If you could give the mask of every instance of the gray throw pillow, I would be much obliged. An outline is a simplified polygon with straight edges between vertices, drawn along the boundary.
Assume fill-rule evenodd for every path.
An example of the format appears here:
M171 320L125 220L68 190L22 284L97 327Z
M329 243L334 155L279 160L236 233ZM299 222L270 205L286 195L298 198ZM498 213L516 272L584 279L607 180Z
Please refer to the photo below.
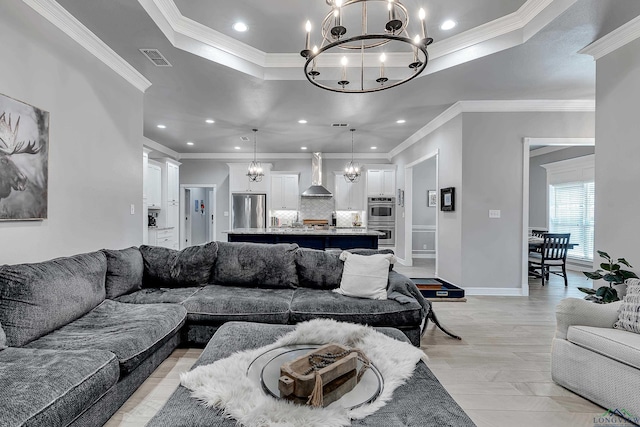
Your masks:
M218 242L211 242L202 246L192 246L179 251L161 247L141 245L140 249L144 264L144 270L142 286L146 288L203 286L210 282L211 273L218 254Z
M219 250L214 272L213 284L226 285L269 288L295 288L298 284L298 279L296 271L295 255L298 248L298 244L271 244L219 242Z
M340 252L326 251L304 248L299 248L296 254L295 261L297 269L299 284L302 287L318 289L334 289L340 286L344 263L340 259Z
M631 332L640 333L640 279L627 279L625 283L627 284L627 292L623 299L621 306L618 312L619 320L615 323L614 328L621 329Z
M105 255L107 259L106 292L106 298L112 299L141 289L144 269L143 259L139 249L135 247L119 250L113 250L103 249L102 251Z

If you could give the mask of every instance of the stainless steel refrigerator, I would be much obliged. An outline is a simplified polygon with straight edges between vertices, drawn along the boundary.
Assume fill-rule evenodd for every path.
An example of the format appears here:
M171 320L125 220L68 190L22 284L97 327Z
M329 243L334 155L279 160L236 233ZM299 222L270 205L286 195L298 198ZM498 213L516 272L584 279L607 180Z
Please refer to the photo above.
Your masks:
M232 229L243 228L266 228L266 194L232 193Z

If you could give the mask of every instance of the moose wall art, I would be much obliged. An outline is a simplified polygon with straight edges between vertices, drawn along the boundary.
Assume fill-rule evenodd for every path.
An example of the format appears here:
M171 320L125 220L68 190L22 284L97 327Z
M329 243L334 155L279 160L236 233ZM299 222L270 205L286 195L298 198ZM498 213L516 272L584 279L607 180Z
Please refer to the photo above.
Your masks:
M0 94L0 221L15 220L38 220L47 218L48 192L49 113L40 109Z

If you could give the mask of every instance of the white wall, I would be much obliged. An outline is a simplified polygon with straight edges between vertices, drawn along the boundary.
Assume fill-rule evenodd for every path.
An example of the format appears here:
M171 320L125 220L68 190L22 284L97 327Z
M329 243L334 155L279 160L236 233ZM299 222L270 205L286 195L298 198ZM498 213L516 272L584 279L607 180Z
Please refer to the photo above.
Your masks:
M207 212L208 208L207 193L207 188L191 188L191 201L187 209L189 209L191 213L192 226L191 233L191 245L197 245L206 243L208 235L207 232L208 217ZM204 199L204 202L206 207L204 216L199 209L196 213L194 202L197 199L200 205Z
M0 93L7 95L50 112L48 220L34 222L0 222L0 264L38 261L103 248L119 248L140 244L142 240L142 122L143 94L22 2L6 1L0 4L0 56L3 60L0 69ZM136 215L130 215L130 204L135 204Z
M640 38L597 60L596 69L596 166L595 249L604 251L615 257L625 257L640 273L640 253L638 242L640 242L640 224L639 220L640 204L640 121L638 117L638 101L640 97Z
M463 135L462 162L462 196L461 200L462 230L462 284L466 287L495 288L521 288L522 257L523 155L523 137L594 137L594 113L579 113L537 112L533 113L464 113L462 120ZM487 212L492 209L501 211L501 219L490 219Z
M437 179L436 162L435 156L422 162L412 168L413 175L412 184L412 216L413 228L422 226L435 227L438 207L428 207L428 190L435 190L437 193L436 184ZM422 230L414 230L412 237L412 243L413 255L420 254L428 254L434 257L435 245L435 232Z

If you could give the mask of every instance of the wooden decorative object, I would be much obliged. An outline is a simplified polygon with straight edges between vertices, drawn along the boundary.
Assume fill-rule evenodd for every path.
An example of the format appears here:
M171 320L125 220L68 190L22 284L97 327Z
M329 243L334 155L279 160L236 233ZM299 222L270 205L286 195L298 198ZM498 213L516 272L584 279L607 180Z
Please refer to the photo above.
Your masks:
M278 386L282 397L301 403L310 404L314 406L326 406L339 399L355 387L360 377L357 372L357 364L358 358L365 358L365 366L361 372L368 366L369 362L360 350L348 348L338 344L328 344L282 365ZM327 355L337 356L333 362L315 370L312 361L325 360L331 361L333 357Z

